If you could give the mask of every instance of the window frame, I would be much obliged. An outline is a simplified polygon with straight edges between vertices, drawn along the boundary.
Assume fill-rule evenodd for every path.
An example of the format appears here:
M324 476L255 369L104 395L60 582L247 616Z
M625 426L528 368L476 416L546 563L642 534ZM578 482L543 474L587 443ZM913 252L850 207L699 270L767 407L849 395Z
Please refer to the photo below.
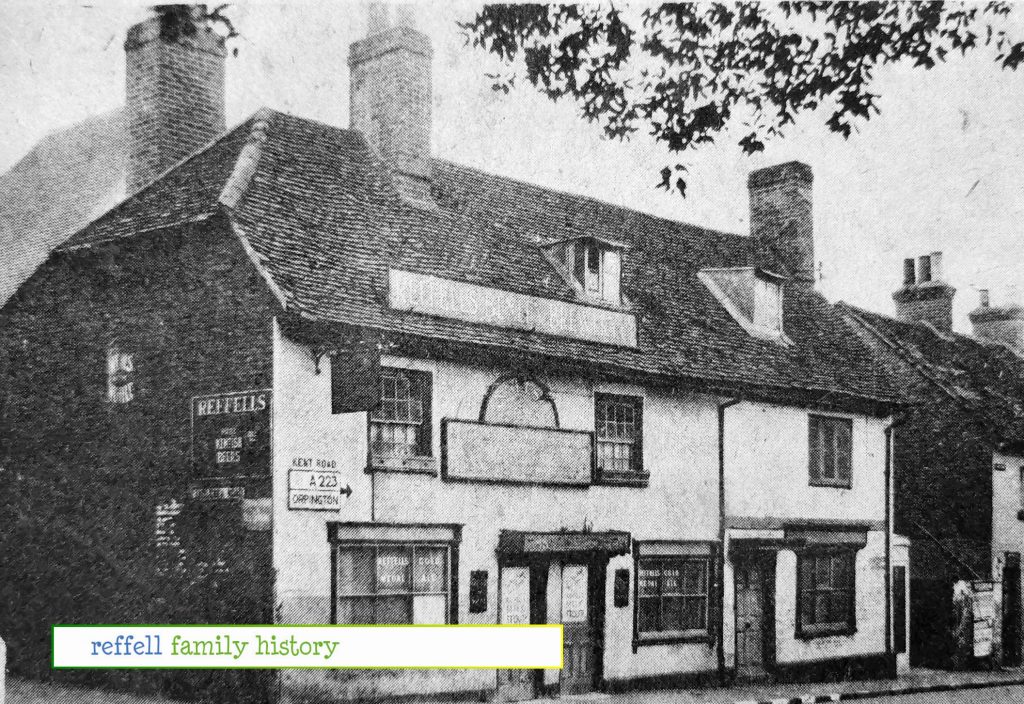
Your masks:
M806 640L823 637L852 636L857 632L856 614L857 592L856 563L857 551L854 547L817 547L797 551L796 571L795 638ZM808 560L815 560L838 557L848 560L849 585L845 588L822 589L817 584L808 588L804 583L804 563ZM809 624L804 622L803 595L808 594L827 593L846 593L845 611L847 615L845 622L825 622Z
M111 405L123 405L132 403L137 395L137 378L135 354L118 343L108 345L106 355L106 391L104 395L105 402Z
M711 552L707 554L635 554L633 562L634 578L633 612L634 628L634 652L636 646L672 643L686 643L709 642L713 636L712 620L715 616L714 600L715 568L714 556ZM698 594L687 594L669 595L674 598L704 598L704 619L705 625L703 629L661 630L647 631L641 630L640 613L644 601L653 597L641 595L640 578L642 566L646 562L656 562L661 563L678 562L683 570L687 563L699 563L705 568L703 597ZM664 609L663 603L666 596L663 592L664 568L659 571L659 583L657 599L659 603L659 618Z
M432 474L436 473L433 437L433 373L426 370L410 369L402 367L382 366L380 370L380 397L384 398L384 383L399 374L408 377L412 393L418 393L421 406L421 420L417 423L395 419L374 417L384 409L383 400L378 408L367 413L367 451L369 458L369 466L373 469L400 469L404 471L414 471L418 468ZM414 453L409 455L389 454L377 452L374 446L374 428L385 425L415 427L418 434Z
M330 623L336 625L360 625L356 624L339 624L340 602L344 599L354 600L404 597L408 599L410 617L414 614L413 598L417 595L438 595L442 592L417 592L415 588L415 549L443 549L445 557L444 593L445 603L444 610L445 620L443 625L458 624L458 588L457 581L458 559L458 543L441 540L335 540L330 541L331 556ZM373 549L373 571L372 582L375 589L372 593L340 594L339 563L339 552L348 549ZM407 591L377 592L377 569L380 548L389 549L401 548L408 551L410 556L410 586ZM364 625L390 625L374 623ZM412 623L391 625L416 625Z
M600 483L617 483L646 485L650 474L645 470L644 453L644 428L643 397L623 394L596 392L594 396L594 447L593 460L595 480ZM628 443L613 439L602 439L599 410L603 404L618 404L631 406L634 417L635 437ZM632 447L629 470L603 469L601 462L601 453L602 445L622 445Z
M846 489L853 489L854 461L854 434L853 419L848 417L817 414L808 414L808 469L809 485L815 487ZM830 478L824 476L826 461L825 456L821 458L822 471L820 476L817 472L815 445L817 439L816 426L821 423L827 423L845 426L848 430L849 441L848 446L849 456L847 464L847 476L840 476L840 466L836 451L838 442L834 433L832 446L834 471L834 477Z

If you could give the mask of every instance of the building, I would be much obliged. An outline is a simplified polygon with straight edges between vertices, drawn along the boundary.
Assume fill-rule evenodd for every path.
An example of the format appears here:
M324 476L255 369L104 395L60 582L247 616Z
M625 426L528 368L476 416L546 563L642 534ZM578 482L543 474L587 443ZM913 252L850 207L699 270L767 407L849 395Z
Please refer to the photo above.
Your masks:
M1003 602L994 614L993 653L1007 665L1021 664L1021 593L1020 556L1024 548L1024 360L1020 357L1024 318L1019 306L991 307L988 292L982 292L981 305L970 314L974 337L951 331L954 289L943 277L940 252L905 261L903 286L895 292L896 319L847 306L848 317L913 405L897 429L895 469L895 529L913 538L911 566L912 655L916 664L943 665L972 659L973 653L958 652L952 587L959 580L993 582ZM961 636L961 647L970 645L970 633Z
M267 693L281 701L334 701L431 694L512 700L561 693L762 677L797 678L893 671L906 614L894 610L892 565L904 551L890 524L890 427L901 399L839 310L815 291L811 171L794 162L756 171L749 176L750 237L716 232L459 166L430 155L430 43L424 35L376 10L367 37L350 47L352 126L347 130L264 109L166 171L60 245L0 312L8 385L3 450L20 483L58 485L73 466L80 512L130 525L131 574L179 575L154 603L133 612L208 621L210 611L284 623L564 623L567 657L562 671L281 671ZM172 115L220 79L202 60L178 78L201 86L155 103ZM158 62L193 49L153 30L152 21L129 34L151 36ZM112 590L107 570L83 575L93 589Z

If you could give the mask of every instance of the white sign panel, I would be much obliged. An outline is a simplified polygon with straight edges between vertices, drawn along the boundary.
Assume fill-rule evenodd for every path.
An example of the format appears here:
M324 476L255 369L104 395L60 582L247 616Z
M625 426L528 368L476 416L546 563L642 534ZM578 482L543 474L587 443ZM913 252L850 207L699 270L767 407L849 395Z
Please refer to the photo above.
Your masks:
M530 597L529 568L524 566L501 567L500 604L501 624L530 624Z
M567 623L582 623L587 621L588 575L588 567L584 564L565 564L562 571L562 622Z
M989 582L974 582L972 586L974 593L973 607L974 627L974 657L987 657L992 654L993 636L993 628L995 620L995 604L993 584Z
M389 306L394 309L450 318L466 321L626 347L637 347L636 317L630 313L517 293L398 270L389 270Z
M592 482L592 436L591 432L548 428L530 428L452 419L446 419L443 424L444 442L444 470L446 478L476 481L497 481L586 486Z
M324 510L340 510L343 495L347 496L351 494L351 487L342 485L340 472L335 469L336 465L335 461L316 458L295 457L289 471L289 509Z

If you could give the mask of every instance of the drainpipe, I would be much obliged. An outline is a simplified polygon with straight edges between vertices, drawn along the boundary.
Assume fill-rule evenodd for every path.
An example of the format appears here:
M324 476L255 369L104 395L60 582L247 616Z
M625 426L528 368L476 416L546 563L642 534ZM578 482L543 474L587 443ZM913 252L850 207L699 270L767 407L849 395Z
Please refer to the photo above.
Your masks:
M719 616L717 646L719 680L721 685L726 685L726 667L724 649L724 626L725 616L724 609L725 587L724 573L726 545L726 493L725 456L725 410L743 401L742 397L737 397L719 403L717 409L718 427L719 501L719 544L717 572L718 578L718 594Z
M893 519L892 480L894 461L894 429L905 422L905 417L899 416L892 421L884 430L885 436L885 560L886 568L884 584L885 588L885 647L886 665L890 677L896 677L896 662L893 650L892 627L892 541Z

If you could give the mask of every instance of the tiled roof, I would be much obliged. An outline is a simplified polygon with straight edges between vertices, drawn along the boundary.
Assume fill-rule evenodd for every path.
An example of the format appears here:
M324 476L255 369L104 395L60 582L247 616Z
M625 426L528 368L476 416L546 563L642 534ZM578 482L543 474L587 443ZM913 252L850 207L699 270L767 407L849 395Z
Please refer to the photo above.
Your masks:
M126 147L123 110L119 110L91 118L45 136L17 163L0 178L0 307L47 257L71 235L105 210L124 198Z
M245 187L227 210L291 310L313 320L375 328L390 333L518 351L663 376L702 380L727 387L811 392L825 403L843 404L851 399L888 402L897 397L874 366L868 346L851 334L840 312L815 291L793 288L786 291L784 328L792 347L749 337L696 276L700 268L749 265L751 257L750 239L659 218L584 197L562 193L440 160L433 161L434 208L414 206L397 195L386 169L360 133L270 111L261 111L256 123L250 120L78 234L69 245L78 245L210 215L231 172L245 172ZM575 295L538 250L541 240L592 234L626 243L622 289L638 318L638 348L617 347L392 310L387 306L387 272L390 267L531 295L573 301ZM234 163L255 123L259 156L254 169L236 168Z
M943 394L990 428L991 432L1004 443L1017 447L1024 446L1024 360L1003 345L985 342L969 336L950 332L941 332L926 323L905 322L840 303L840 308L849 314L850 319L884 343L882 364L890 369L894 377L894 385L902 390L908 402L925 402L935 397L922 387L922 381Z

